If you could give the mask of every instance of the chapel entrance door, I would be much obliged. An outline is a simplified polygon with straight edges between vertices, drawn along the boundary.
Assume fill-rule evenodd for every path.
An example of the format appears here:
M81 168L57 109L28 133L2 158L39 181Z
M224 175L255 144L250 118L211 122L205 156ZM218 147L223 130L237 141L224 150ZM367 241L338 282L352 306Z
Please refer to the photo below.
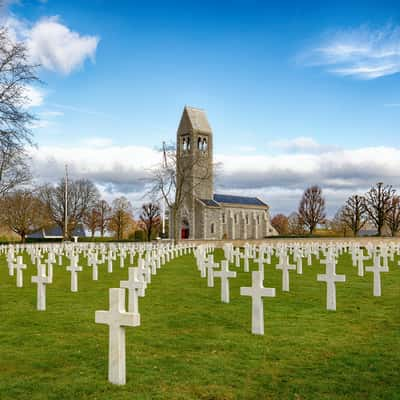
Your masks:
M187 220L183 220L181 230L181 239L188 239L190 233L189 224Z

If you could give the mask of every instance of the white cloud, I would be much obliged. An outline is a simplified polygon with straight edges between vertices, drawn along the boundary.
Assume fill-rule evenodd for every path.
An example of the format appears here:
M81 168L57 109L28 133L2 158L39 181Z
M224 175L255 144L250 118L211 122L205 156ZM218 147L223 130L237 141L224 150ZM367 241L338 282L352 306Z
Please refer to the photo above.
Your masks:
M110 147L112 144L112 140L111 138L97 137L92 137L82 140L82 144L85 146L90 147L95 147L99 148Z
M53 118L60 117L64 116L64 113L60 111L46 110L39 113L39 115L43 117Z
M61 22L58 16L47 17L43 18L32 24L12 16L7 16L3 23L8 29L13 40L22 40L26 42L28 52L33 63L37 63L46 69L59 72L65 75L69 74L74 70L81 68L87 59L94 61L95 55L99 41L99 36L83 35L72 30Z
M302 192L309 185L318 184L323 188L327 201L329 212L332 215L348 196L354 193L363 193L373 184L379 181L396 185L400 185L400 147L368 147L349 150L335 149L318 153L292 153L273 155L229 155L219 154L215 155L215 161L222 163L222 168L216 179L216 192L259 196L271 205L273 213L280 211L287 213L296 209ZM35 175L43 181L56 181L63 175L65 163L68 163L71 175L76 178L81 177L92 179L109 198L124 194L138 205L146 191L150 169L161 161L161 154L150 147L106 145L106 140L98 146L78 146L74 147L46 146L31 151Z
M355 29L341 30L326 34L321 44L301 55L299 60L311 66L325 66L329 72L343 76L350 76L362 79L373 79L388 75L396 74L400 72L400 26L387 25L379 29L374 29L364 26Z
M37 62L47 69L60 72L64 74L68 74L73 70L81 67L87 58L93 61L99 40L98 36L85 36L71 30L60 22L58 17L44 18L35 23L29 33L27 44L29 51L34 62Z
M292 152L311 153L332 150L337 148L334 146L330 146L322 145L314 140L313 138L309 137L300 136L295 138L289 139L283 139L270 142L269 146L288 152Z

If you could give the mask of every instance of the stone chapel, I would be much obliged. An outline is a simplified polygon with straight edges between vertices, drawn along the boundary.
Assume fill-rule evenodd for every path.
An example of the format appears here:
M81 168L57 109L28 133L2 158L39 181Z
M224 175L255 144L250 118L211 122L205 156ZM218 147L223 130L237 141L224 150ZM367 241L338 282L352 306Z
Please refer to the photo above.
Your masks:
M196 108L185 106L179 125L177 133L176 153L176 185L180 198L179 214L177 218L180 239L228 240L243 239L261 239L278 234L272 226L270 219L269 206L257 197L249 197L225 194L215 194L213 182L213 135L205 111ZM173 223L170 223L170 237L174 237ZM170 210L170 219L174 217Z

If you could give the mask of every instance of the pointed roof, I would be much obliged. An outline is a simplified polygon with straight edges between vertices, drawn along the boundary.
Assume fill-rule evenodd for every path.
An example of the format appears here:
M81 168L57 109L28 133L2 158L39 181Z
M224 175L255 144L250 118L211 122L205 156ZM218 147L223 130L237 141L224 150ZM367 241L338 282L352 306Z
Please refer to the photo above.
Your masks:
M198 131L205 133L212 133L212 131L207 118L206 114L204 110L188 106L187 107L186 105L184 110L187 114L191 125L193 129L193 130Z

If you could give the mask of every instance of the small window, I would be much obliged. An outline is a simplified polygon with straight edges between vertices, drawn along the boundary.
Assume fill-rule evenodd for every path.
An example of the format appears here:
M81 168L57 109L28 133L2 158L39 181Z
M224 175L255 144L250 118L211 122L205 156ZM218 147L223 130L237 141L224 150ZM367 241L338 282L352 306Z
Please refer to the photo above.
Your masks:
M203 138L202 147L202 151L204 151L204 153L207 149L207 139L205 138Z
M258 214L257 216L257 223L259 226L260 223L260 219Z
M202 150L202 140L199 136L197 143L198 150Z
M222 214L222 223L226 224L225 223L225 214Z
M182 151L185 152L189 151L190 149L190 137L186 137L188 136L184 137L183 136L182 143Z
M213 233L214 235L215 230L214 223L211 223L210 230L212 235Z
M247 214L245 218L246 220L246 225L250 224L249 223L249 218Z
M234 218L234 223L237 224L237 216L235 213Z

